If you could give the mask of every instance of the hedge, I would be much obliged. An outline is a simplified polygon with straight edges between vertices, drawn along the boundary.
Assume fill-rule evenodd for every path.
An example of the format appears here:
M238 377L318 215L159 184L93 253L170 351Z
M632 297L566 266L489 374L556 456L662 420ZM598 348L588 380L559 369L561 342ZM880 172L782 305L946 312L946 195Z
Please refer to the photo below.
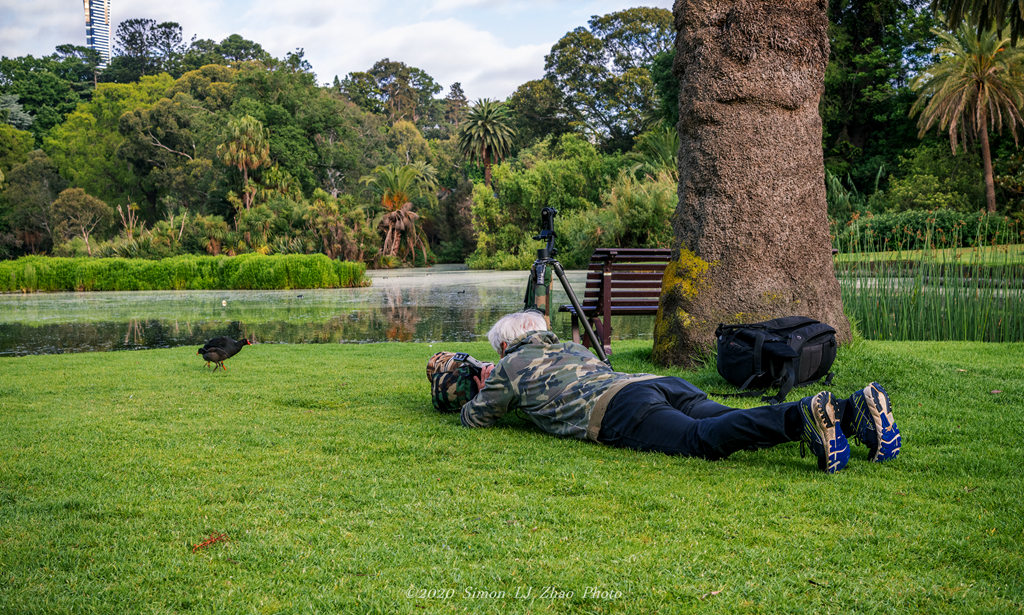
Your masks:
M30 256L8 261L0 261L0 292L164 290L331 288L365 286L369 284L364 264L344 261L335 261L322 254L310 255L295 254L277 255L247 254L233 257L184 255L160 260L113 258L71 258Z
M1021 243L1024 230L1019 221L1008 217L979 212L965 213L948 210L931 211L919 210L900 211L856 218L841 229L833 229L835 247L843 252L898 250L911 250L927 248L966 247L976 247L985 245Z

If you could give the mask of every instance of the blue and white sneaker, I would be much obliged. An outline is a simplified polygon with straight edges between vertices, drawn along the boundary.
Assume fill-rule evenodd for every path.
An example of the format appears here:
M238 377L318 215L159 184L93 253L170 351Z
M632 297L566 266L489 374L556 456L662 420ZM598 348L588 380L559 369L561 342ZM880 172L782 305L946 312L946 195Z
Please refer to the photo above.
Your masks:
M799 403L804 425L802 441L807 443L813 453L817 456L819 468L827 473L834 473L844 468L849 460L849 444L839 425L839 420L836 414L836 401L830 392L824 391L813 396L802 399Z
M878 462L882 462L896 457L900 451L901 437L892 413L890 400L885 390L880 384L873 382L851 396L850 401L854 414L852 425L853 436L869 449L868 460Z

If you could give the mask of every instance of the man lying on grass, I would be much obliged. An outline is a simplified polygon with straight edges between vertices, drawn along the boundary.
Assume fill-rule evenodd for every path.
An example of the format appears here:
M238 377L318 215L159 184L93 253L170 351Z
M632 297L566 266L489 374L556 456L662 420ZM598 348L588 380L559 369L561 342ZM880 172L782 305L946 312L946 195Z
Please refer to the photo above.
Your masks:
M518 408L544 431L558 436L588 439L613 446L719 460L738 450L751 450L802 439L817 457L819 468L830 474L842 469L849 461L848 433L869 448L868 460L882 462L898 456L901 441L886 391L875 382L841 400L826 391L794 402L738 410L709 400L706 394L682 378L615 372L580 344L559 341L538 312L517 312L501 318L488 333L489 342L502 357L497 365L486 363L476 381L479 392L461 408L461 422L468 427L487 427L495 424L503 415Z

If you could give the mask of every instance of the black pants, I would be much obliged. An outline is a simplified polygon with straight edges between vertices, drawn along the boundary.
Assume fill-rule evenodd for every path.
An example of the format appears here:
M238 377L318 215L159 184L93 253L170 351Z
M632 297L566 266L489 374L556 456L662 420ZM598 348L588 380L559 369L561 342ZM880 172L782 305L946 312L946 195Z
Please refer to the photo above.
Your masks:
M707 399L706 394L684 379L673 377L664 377L629 384L613 397L604 416L598 440L612 446L721 460L737 450L764 448L799 439L803 425L798 401L746 409L735 409Z

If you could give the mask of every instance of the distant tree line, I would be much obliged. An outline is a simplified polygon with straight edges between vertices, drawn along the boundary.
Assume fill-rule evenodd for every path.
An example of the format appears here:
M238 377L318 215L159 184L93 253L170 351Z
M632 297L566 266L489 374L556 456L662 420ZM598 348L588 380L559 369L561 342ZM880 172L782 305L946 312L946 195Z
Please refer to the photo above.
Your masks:
M389 58L321 84L300 49L275 59L258 43L234 34L220 41L184 37L178 23L127 19L114 32L114 56L103 70L96 53L82 46L60 45L49 56L0 58L0 257L31 254L157 258L182 254L313 253L380 266L464 261L478 267L520 267L532 259L536 245L531 239L540 207L556 206L563 263L579 266L597 245L669 246L672 239L670 219L676 206L677 81L672 72L674 33L670 11L636 7L596 17L560 38L546 57L544 77L521 84L505 101L469 100L460 82L442 86L423 70ZM1020 217L1024 193L1024 162L1010 133L1019 114L1022 72L1013 40L944 24L922 2L898 0L829 0L831 57L821 104L830 214L837 231L868 216L912 210L992 211ZM949 90L936 77L951 61L988 53L1006 65L1001 88L1012 93L997 101L1005 122L966 127L943 115L940 102Z

